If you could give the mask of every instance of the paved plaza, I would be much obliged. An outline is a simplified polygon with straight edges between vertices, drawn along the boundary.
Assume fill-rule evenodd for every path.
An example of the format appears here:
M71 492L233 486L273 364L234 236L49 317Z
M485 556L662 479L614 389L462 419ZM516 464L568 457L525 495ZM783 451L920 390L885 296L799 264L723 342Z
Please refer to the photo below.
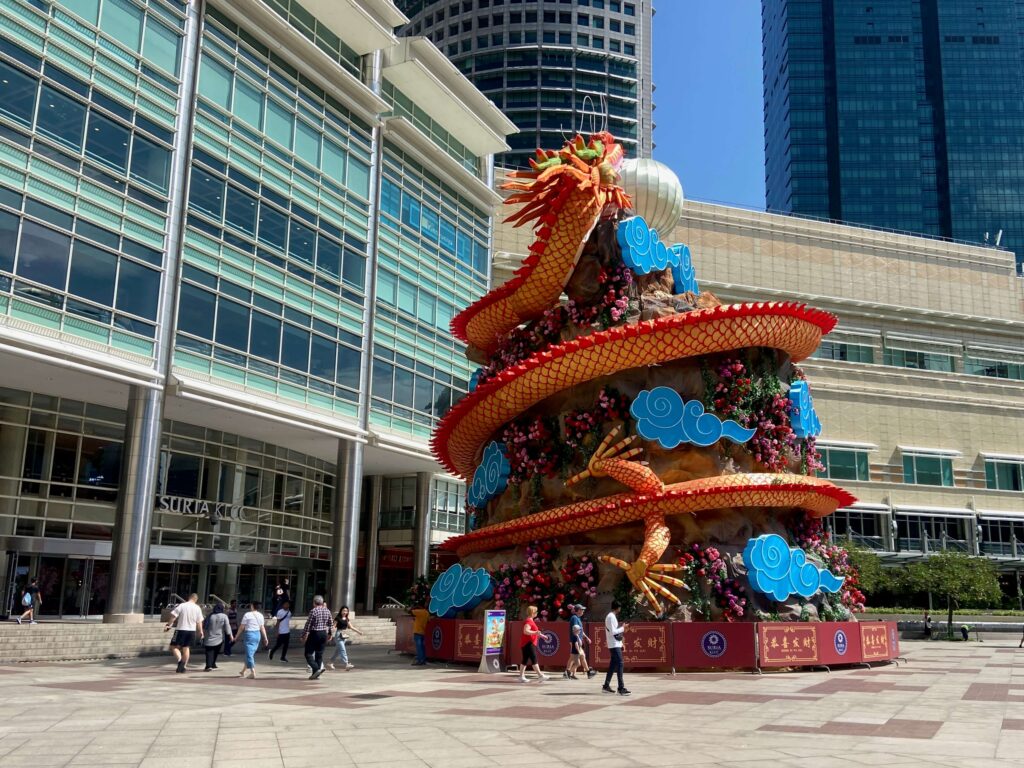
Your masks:
M809 766L1024 766L1024 651L1016 650L1017 636L996 634L983 643L904 642L905 664L872 669L766 674L631 674L626 680L634 695L628 699L601 693L600 679L572 681L554 677L548 684L518 684L514 675L486 676L460 668L410 668L408 659L378 646L352 646L356 670L326 673L319 681L308 681L298 652L287 665L260 658L256 681L239 679L240 657L222 659L221 670L177 675L167 658L0 666L0 762L4 767L78 765L173 766L343 766L469 768L500 765L585 766Z

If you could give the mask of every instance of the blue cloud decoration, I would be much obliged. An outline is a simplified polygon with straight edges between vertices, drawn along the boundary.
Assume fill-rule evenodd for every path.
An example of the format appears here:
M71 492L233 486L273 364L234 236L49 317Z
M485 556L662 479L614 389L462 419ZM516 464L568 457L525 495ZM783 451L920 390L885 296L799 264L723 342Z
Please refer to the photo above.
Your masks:
M504 492L510 471L510 465L504 453L504 447L496 441L492 441L485 448L482 461L477 469L467 492L467 501L471 506L480 507L484 505L492 498Z
M804 439L820 435L822 427L814 408L808 382L799 380L791 384L789 392L789 409L792 429L798 438Z
M493 582L489 573L484 569L463 568L461 564L456 563L441 574L432 586L430 592L429 612L441 618L454 618L458 611L471 610L481 602L493 598Z
M679 393L668 387L663 386L641 391L634 400L629 411L636 420L637 433L644 439L658 442L663 448L672 449L683 443L692 443L701 447L711 446L724 437L736 443L744 443L754 436L756 429L746 429L733 420L723 421L713 414L706 413L703 404L697 400L691 400L685 403Z
M795 594L808 599L819 591L834 593L839 592L846 578L837 576L806 561L806 555L801 548L790 548L784 538L776 534L765 534L749 540L742 554L743 561L748 571L748 578L753 589L780 602Z
M674 289L676 293L699 292L689 248L682 244L667 246L661 242L657 231L652 229L642 217L635 216L621 222L618 226L616 236L622 251L622 259L635 274L644 275L671 267L674 280Z

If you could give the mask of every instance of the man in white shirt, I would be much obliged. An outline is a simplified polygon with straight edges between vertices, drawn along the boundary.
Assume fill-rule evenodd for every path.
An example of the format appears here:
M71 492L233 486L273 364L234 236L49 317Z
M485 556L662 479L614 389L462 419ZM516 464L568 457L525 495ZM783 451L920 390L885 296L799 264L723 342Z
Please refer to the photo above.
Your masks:
M611 609L605 620L606 643L610 654L609 666L602 690L606 693L615 693L610 685L613 674L617 674L618 694L624 696L630 695L630 691L624 687L623 672L624 667L622 651L624 631L629 627L628 623L619 625L618 617L621 607L619 601L612 601Z
M174 623L175 631L170 644L171 650L177 661L176 673L184 673L190 658L190 648L194 643L197 633L200 640L204 638L203 627L203 616L202 609L197 605L198 595L193 592L187 602L178 605L171 612L172 621L165 625L164 632L169 631Z

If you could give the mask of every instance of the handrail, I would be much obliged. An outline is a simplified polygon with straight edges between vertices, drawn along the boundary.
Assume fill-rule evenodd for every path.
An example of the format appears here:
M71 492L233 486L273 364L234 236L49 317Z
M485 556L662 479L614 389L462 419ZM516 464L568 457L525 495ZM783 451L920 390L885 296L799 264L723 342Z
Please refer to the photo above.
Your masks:
M169 596L177 599L178 603L182 603L187 602L186 600L176 593L171 592Z
M226 601L214 593L209 593L209 597L214 599L218 602L223 606L228 607L228 601Z
M397 599L392 596L386 596L387 600L391 601L391 604L393 604L405 609L409 607L401 601Z

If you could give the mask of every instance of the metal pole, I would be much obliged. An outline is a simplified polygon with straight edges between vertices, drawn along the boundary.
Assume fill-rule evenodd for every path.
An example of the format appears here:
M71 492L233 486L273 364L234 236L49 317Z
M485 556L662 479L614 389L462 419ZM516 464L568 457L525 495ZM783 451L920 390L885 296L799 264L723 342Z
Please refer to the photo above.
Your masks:
M369 614L375 607L375 595L377 583L377 572L379 565L379 533L380 511L383 489L383 476L374 474L371 478L370 497L370 527L366 545L366 597L364 611Z
M112 623L137 623L143 620L145 586L154 501L158 473L164 399L164 390L132 386L129 395L124 451L111 552L110 591L104 621ZM202 27L204 0L188 0L179 91L179 108L175 129L170 188L170 205L164 257L164 271L154 352L156 367L154 373L166 381L173 349L173 335L176 318L181 251L186 219L188 173Z
M431 486L432 474L427 472L419 472L416 477L416 522L414 544L414 577L429 577L431 526Z
M359 520L363 459L363 443L339 439L332 514L332 555L330 580L328 593L331 607L337 609L343 605L354 606L356 595L356 570L358 554Z

